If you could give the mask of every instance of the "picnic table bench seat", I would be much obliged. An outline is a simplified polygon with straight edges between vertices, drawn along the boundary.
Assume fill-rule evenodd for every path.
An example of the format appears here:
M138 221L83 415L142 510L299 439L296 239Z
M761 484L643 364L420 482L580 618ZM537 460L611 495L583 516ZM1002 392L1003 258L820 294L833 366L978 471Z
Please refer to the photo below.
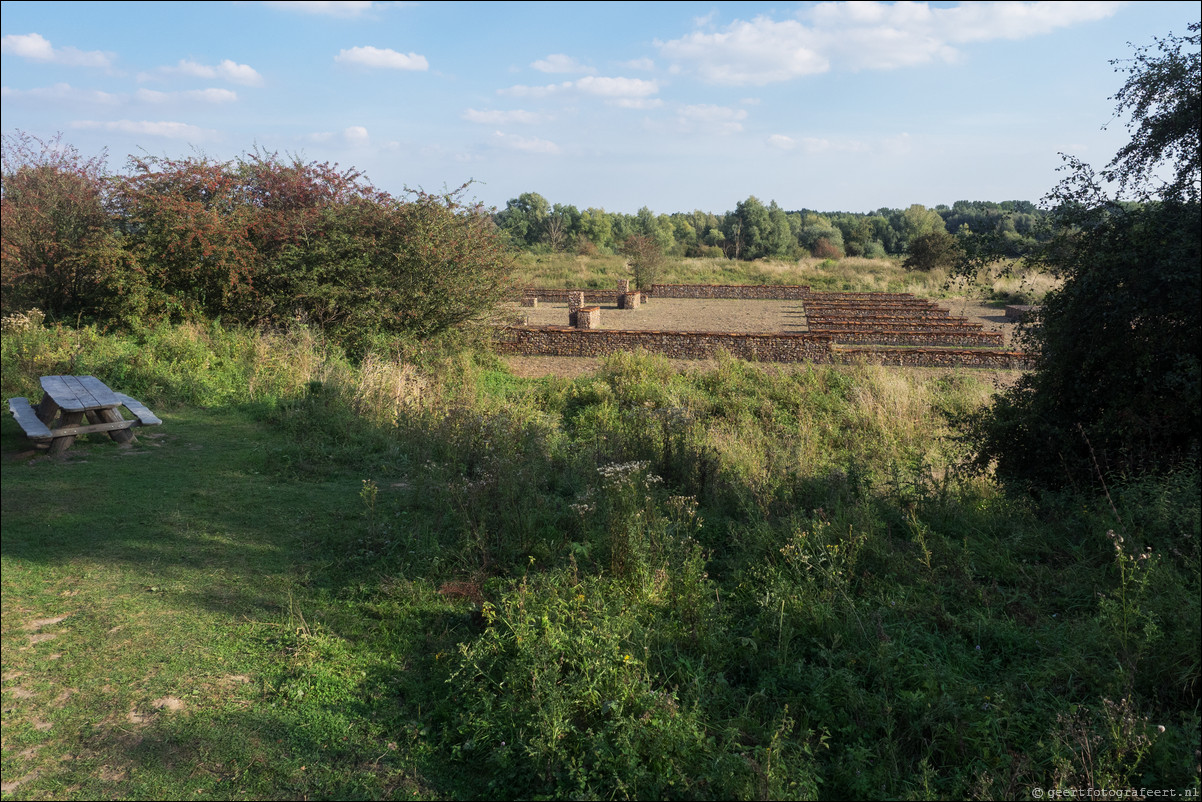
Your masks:
M9 400L9 409L29 439L41 448L48 445L51 454L63 453L78 435L105 432L118 443L130 443L134 441L133 427L163 424L161 420L139 401L122 393L116 393L93 376L44 376L40 381L45 394L35 408L27 398L15 397ZM134 415L133 419L125 419L119 410L123 405Z
M22 428L28 438L35 441L43 441L53 439L54 433L38 418L34 409L26 397L12 397L8 402L10 412Z

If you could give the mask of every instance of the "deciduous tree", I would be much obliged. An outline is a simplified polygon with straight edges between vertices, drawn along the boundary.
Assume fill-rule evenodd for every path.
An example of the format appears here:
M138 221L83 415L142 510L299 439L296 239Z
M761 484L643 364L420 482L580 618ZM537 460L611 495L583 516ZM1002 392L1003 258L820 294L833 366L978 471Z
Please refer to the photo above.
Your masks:
M1063 287L1048 296L1029 340L1037 356L1033 369L968 426L982 467L995 461L1000 478L1034 487L1078 485L1106 478L1165 472L1183 465L1198 466L1202 411L1199 358L1202 347L1202 255L1200 232L1198 137L1199 125L1199 25L1193 24L1189 36L1158 41L1159 56L1141 48L1126 68L1129 78L1116 96L1119 112L1132 111L1132 138L1099 177L1086 163L1066 157L1067 176L1051 194L1053 237L1027 258L1064 279ZM1132 197L1108 195L1103 179L1115 179Z

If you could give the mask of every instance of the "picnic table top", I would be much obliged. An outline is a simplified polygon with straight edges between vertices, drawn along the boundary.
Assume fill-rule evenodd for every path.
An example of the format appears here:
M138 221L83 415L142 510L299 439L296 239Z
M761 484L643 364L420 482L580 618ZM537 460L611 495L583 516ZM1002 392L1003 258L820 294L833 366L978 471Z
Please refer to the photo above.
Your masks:
M67 376L43 376L40 380L43 391L63 410L69 412L78 412L116 407L122 405L122 400L104 383L92 376Z

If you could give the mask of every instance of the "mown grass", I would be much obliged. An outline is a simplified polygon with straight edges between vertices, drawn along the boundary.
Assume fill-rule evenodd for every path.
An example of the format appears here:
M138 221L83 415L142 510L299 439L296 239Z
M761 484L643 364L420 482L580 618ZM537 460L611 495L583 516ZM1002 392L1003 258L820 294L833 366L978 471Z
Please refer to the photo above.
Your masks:
M405 361L381 356L353 366L306 331L269 336L212 326L158 329L126 335L10 324L2 342L4 394L35 396L40 373L92 373L151 404L166 422L129 449L89 437L60 459L31 458L13 420L3 421L3 564L4 784L13 798L814 798L1016 798L1039 788L1198 789L1199 494L1196 474L1110 487L1110 500L1068 494L1035 500L1009 497L990 480L961 471L962 448L946 421L983 404L990 389L969 372L758 365L723 358L710 372L680 373L658 356L618 354L585 379L517 379L487 353L451 350Z

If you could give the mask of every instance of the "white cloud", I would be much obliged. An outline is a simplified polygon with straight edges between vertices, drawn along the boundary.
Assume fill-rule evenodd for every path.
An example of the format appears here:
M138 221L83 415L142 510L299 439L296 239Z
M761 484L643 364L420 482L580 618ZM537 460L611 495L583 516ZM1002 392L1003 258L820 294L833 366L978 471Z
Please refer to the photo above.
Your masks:
M864 152L869 150L869 146L862 141L849 139L834 140L826 138L810 137L803 137L797 138L781 134L775 134L768 137L767 144L772 147L782 150L801 150L810 154L818 154L831 152L852 153ZM882 141L882 148L886 143Z
M524 152L548 154L560 154L560 147L553 142L543 139L523 137L496 131L493 136L498 143L507 148Z
M398 69L402 70L425 71L430 67L427 60L424 56L414 53L404 54L394 50L377 48L370 46L364 46L341 50L334 60L341 63L349 63L374 68Z
M533 124L544 122L546 117L540 114L523 110L478 110L468 108L463 115L463 119L472 122L493 125L498 125L510 123Z
M657 98L621 98L608 101L608 104L616 107L639 110L645 110L658 108L664 105L662 100Z
M109 106L114 106L125 102L127 96L118 95L95 90L88 90L76 88L66 83L58 83L48 87L44 87L25 90L20 90L3 87L2 92L4 97L12 99L29 98L41 101L48 101L74 105L84 103L88 103Z
M369 0L269 0L266 5L284 10L307 14L329 16L341 18L357 18L372 10L374 4Z
M654 60L644 57L623 62L619 65L629 69L647 71L653 70L655 66Z
M210 103L222 103L237 102L237 93L231 90L216 88L209 88L207 89L182 91L174 92L163 92L146 89L139 89L135 95L138 100L148 103L164 103L182 101Z
M733 22L725 32L711 33L695 32L679 39L664 43L657 42L664 56L675 62L691 64L704 80L711 83L730 85L762 85L827 71L830 61L821 53L815 33L793 20L778 22L761 16L750 22Z
M587 76L578 80L536 87L520 85L498 90L500 94L520 97L543 98L556 94L573 91L578 93L606 98L620 105L619 101L646 98L657 93L659 89L657 82L633 78Z
M213 138L217 135L216 131L185 123L166 121L134 121L130 120L104 121L81 120L70 123L72 128L110 131L138 135L144 135L193 141Z
M735 133L743 130L742 121L746 119L748 115L746 110L706 104L684 106L678 112L678 121L682 129L691 131L701 129L712 132L716 131L722 133Z
M351 126L344 129L343 134L346 141L353 145L366 145L369 140L369 135L367 129L362 126Z
M587 94L616 98L637 98L657 94L659 85L654 81L640 79L616 77L594 77L590 76L581 79L575 83L577 89Z
M552 54L543 59L533 62L530 66L544 73L595 73L595 69L582 64L575 59L565 54Z
M6 35L0 42L0 51L35 61L71 66L98 67L110 67L115 56L111 53L96 51L82 51L72 47L54 48L49 41L39 34L31 33L22 35Z
M927 3L825 2L799 12L796 19L775 20L762 15L750 21L736 20L720 31L699 30L678 39L656 43L664 56L673 61L673 71L691 71L710 83L732 85L764 85L828 71L835 67L846 69L892 69L940 61L950 63L963 57L958 45L998 39L1019 39L1045 34L1064 27L1112 16L1121 2L1017 2L967 3L952 7L933 7Z
M262 76L254 69L248 65L240 64L228 59L222 61L216 66L203 64L189 59L181 59L175 66L158 67L155 73L162 75L176 74L207 79L219 79L246 86L261 86L264 82ZM143 73L138 76L139 80L148 80L153 74Z

